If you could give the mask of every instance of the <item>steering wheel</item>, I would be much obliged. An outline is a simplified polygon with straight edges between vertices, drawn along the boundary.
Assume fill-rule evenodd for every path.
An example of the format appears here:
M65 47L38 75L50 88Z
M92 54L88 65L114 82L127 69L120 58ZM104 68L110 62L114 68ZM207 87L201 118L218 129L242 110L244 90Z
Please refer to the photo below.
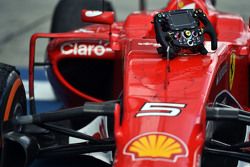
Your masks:
M199 52L205 56L208 52L204 46L204 34L208 34L211 39L211 49L216 51L217 47L217 35L214 28L211 23L201 9L191 10L193 9L187 9L185 10L176 10L168 12L162 12L155 15L154 20L154 24L156 36L156 41L161 44L161 47L157 49L159 54L163 54L163 56L168 58L172 58L178 53L182 51L190 51L193 53ZM205 27L201 27L200 21L204 26Z

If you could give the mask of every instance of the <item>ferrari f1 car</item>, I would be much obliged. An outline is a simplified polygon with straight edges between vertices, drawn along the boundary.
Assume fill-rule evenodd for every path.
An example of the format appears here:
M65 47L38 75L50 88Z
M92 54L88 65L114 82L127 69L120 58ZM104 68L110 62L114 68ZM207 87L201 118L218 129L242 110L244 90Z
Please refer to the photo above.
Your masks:
M53 33L39 33L32 35L30 43L29 78L29 114L26 108L26 99L23 86L18 72L14 67L3 64L0 65L1 117L1 167L27 167L34 159L61 157L82 157L85 166L141 167L231 167L240 166L245 162L250 162L250 155L249 126L250 122L249 103L249 65L250 59L249 48L250 44L249 27L240 16L223 12L217 11L209 0L171 0L166 7L160 10L151 12L144 11L131 13L124 22L116 22L114 12L102 10L92 10L82 9L81 18L84 23L93 23L69 32ZM37 66L44 66L56 94L64 103L64 108L57 111L42 113L36 113L36 97L34 93L34 74ZM47 57L44 62L36 62L35 57L36 41L41 38L51 38L46 51ZM62 24L53 30L63 29Z

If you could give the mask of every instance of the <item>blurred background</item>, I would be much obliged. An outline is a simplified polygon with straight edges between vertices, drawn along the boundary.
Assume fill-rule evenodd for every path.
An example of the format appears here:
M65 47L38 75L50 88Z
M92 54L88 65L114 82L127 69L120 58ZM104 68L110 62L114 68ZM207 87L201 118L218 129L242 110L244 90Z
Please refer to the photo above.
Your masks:
M50 30L51 19L53 14L53 10L58 2L58 0L0 0L0 62L3 62L21 67L26 67L28 64L28 59L29 39L32 34L36 32L49 32ZM225 11L238 13L244 17L248 22L248 17L250 16L250 12L249 7L250 7L249 0L217 0L217 9ZM122 20L132 11L138 10L138 5L139 1L131 0L109 0L113 2L112 3L117 13L118 20ZM161 8L169 1L163 0L148 0L148 9L156 9ZM45 47L47 42L41 40L38 44L37 54L39 59L43 59ZM68 0L73 1L75 0Z

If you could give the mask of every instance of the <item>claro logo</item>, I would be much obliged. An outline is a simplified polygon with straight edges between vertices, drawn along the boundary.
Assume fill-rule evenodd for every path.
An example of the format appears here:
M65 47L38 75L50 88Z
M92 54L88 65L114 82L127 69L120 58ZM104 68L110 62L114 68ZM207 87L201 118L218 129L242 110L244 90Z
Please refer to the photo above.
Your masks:
M104 46L100 45L90 45L74 43L66 43L62 45L60 49L62 54L65 55L74 55L87 56L91 56L93 55L98 56L102 56L104 55L106 51L111 51L111 49L109 48L105 48Z

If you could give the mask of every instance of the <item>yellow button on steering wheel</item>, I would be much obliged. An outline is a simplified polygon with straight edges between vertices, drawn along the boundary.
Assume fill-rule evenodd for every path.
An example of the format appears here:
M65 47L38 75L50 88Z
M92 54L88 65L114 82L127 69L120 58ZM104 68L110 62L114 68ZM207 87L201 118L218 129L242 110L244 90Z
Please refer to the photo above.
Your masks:
M185 36L188 37L192 36L191 35L191 31L187 30L185 32Z

